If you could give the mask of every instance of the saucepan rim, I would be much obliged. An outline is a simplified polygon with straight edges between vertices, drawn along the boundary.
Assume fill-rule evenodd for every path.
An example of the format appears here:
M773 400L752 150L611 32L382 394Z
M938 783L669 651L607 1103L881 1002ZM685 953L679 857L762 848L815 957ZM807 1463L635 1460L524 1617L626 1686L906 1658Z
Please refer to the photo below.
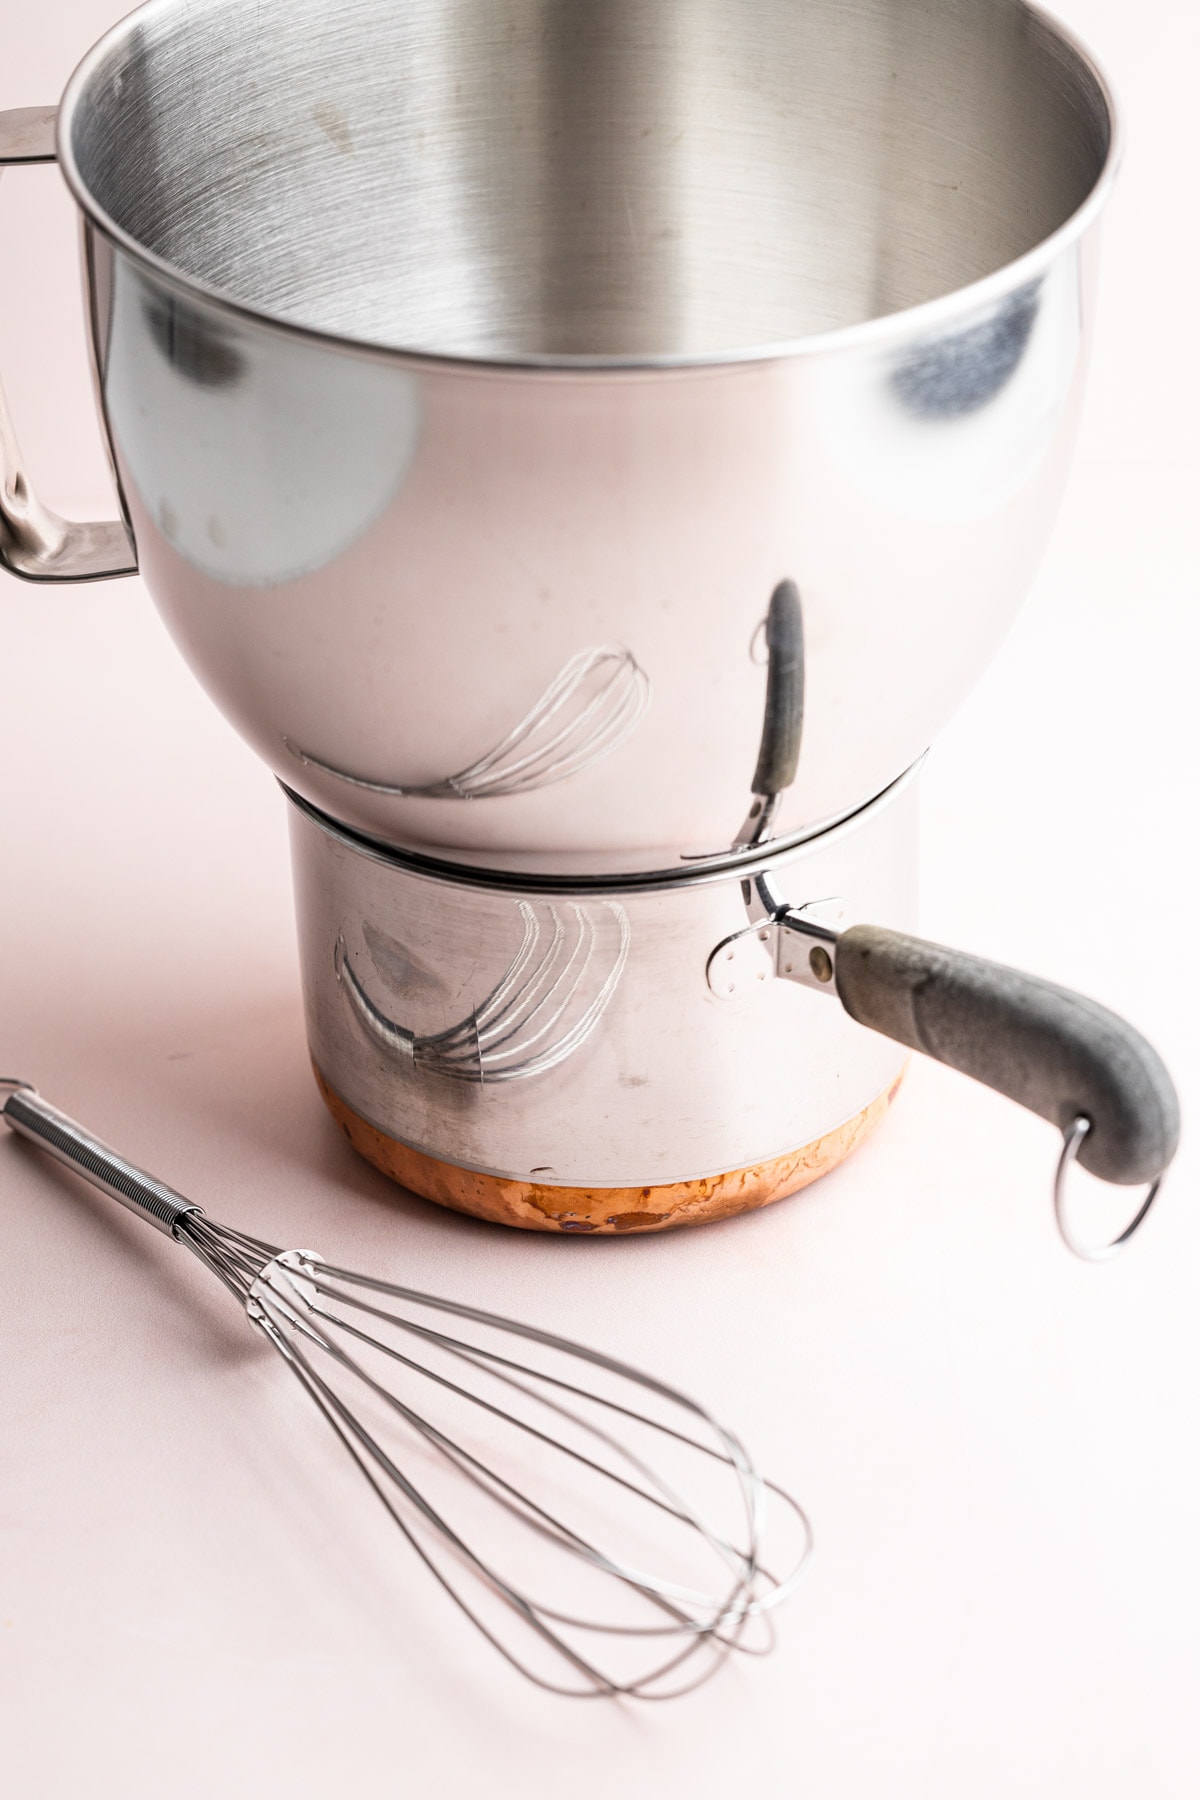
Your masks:
M1026 252L983 277L927 301L879 317L791 339L707 352L596 354L509 352L466 354L393 346L294 321L241 301L222 288L187 273L148 248L116 222L90 193L73 153L73 122L86 100L90 80L112 51L153 15L186 8L189 0L146 0L95 41L69 78L57 114L57 156L67 186L89 223L116 248L151 271L159 281L225 316L317 345L410 366L445 367L460 373L628 376L703 375L840 351L886 345L894 340L936 335L940 328L1037 280L1062 251L1081 238L1105 205L1123 154L1124 122L1108 80L1089 49L1063 22L1033 0L1017 2L1072 54L1100 94L1108 123L1108 145L1103 163L1086 197L1061 225Z
M443 855L384 841L329 814L277 776L277 782L292 809L354 856L443 885L491 890L510 895L601 898L660 892L674 893L693 888L746 881L760 872L812 851L819 843L827 846L856 831L918 777L928 753L923 753L880 791L826 823L802 833L767 839L751 854L730 853L672 867L643 870L557 873L455 861Z

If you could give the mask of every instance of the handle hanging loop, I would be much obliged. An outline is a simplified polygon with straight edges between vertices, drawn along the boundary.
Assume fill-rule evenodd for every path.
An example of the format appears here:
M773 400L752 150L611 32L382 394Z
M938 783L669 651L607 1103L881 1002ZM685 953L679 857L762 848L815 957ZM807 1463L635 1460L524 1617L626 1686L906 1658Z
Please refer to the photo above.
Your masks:
M1134 1236L1146 1218L1159 1191L1163 1178L1161 1174L1151 1182L1135 1214L1117 1237L1107 1244L1088 1246L1078 1240L1066 1221L1065 1198L1068 1174L1091 1127L1091 1121L1084 1115L1078 1115L1064 1135L1063 1148L1055 1175L1053 1193L1056 1223L1062 1240L1073 1254L1084 1261L1099 1262L1111 1258Z

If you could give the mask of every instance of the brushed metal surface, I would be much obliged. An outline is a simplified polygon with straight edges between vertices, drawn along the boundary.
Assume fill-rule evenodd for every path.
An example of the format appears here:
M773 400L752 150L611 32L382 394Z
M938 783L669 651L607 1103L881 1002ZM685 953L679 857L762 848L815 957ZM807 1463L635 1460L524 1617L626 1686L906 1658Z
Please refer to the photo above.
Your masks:
M157 0L110 33L71 100L70 156L89 201L133 241L184 274L262 312L347 337L425 353L475 358L696 357L797 340L918 305L993 273L1051 236L1087 198L1104 164L1110 134L1103 95L1057 29L1015 0L684 0L425 0L389 7L372 0Z
M698 1179L770 1160L824 1136L873 1102L899 1074L908 1052L858 1025L825 995L767 979L733 1000L715 997L706 970L713 947L746 922L742 882L733 874L698 873L666 885L537 890L433 873L382 847L366 845L295 800L289 807L303 986L311 1053L328 1084L359 1114L384 1132L447 1163L551 1186L627 1187ZM908 926L915 914L916 782L908 776L851 820L807 844L761 859L795 905L839 895L848 918L877 917ZM515 979L531 999L514 1003L514 969L527 943L529 914L587 934L589 967L573 966L551 996L526 959ZM497 1054L497 993L507 1006L505 1055ZM471 1019L479 1020L472 1080L465 1060ZM418 1051L453 1039L454 1064Z
M62 166L85 213L92 324L105 418L143 573L178 644L229 718L286 783L354 828L413 851L516 871L634 873L727 856L747 809L767 690L756 649L772 591L792 579L804 607L807 689L800 772L772 822L783 839L813 834L862 805L919 756L994 651L1036 567L1058 503L1083 388L1099 214L1115 165L1113 108L1089 60L1056 25L1019 0L717 0L574 5L565 0L430 0L402 7L155 0L105 37L72 78L59 119ZM557 695L534 779L462 785L463 772L507 766L503 747ZM602 668L636 670L636 701L607 719L598 694Z

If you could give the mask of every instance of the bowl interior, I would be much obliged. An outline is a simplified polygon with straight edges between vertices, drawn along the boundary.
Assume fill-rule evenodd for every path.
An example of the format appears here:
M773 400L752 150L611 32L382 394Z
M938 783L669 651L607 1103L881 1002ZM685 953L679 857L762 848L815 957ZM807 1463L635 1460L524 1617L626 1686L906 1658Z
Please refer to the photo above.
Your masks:
M69 139L78 177L94 209L177 269L265 313L377 344L470 357L689 357L743 351L861 322L938 297L1000 268L1060 227L1088 196L1105 162L1112 127L1105 95L1088 66L1051 24L1017 0L541 0L255 0L155 0L108 38L75 89Z

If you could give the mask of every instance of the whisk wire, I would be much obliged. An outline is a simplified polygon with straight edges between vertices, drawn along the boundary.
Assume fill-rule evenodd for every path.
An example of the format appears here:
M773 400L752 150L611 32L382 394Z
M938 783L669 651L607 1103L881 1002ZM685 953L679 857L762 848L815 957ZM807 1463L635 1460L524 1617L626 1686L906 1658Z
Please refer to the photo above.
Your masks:
M661 1507L681 1522L689 1523L743 1564L752 1559L753 1551L740 1551L725 1542L699 1520L682 1499L648 1464L595 1423L515 1379L517 1373L608 1409L675 1440L690 1449L738 1468L732 1457L605 1396L504 1356L486 1346L472 1345L373 1306L353 1295L337 1293L330 1285L315 1277L312 1284L319 1292L334 1295L342 1304L352 1306L392 1323L435 1345L561 1416L604 1443L659 1488L665 1499L638 1488L624 1477L508 1414L499 1414L650 1503ZM736 1437L721 1428L723 1437L737 1449L751 1502L750 1525L755 1530L764 1482L750 1464ZM410 1362L392 1347L355 1331L348 1321L340 1320L342 1328L405 1362ZM447 1383L477 1406L500 1412L469 1390ZM429 1370L434 1380L446 1380Z
M741 1599L742 1588L763 1571L757 1557L757 1532L762 1483L746 1461L740 1445L729 1433L721 1433L730 1446L724 1455L629 1408L614 1407L618 1411L722 1461L732 1462L736 1455L749 1477L750 1522L753 1534L750 1550L740 1550L718 1534L639 1458L591 1421L493 1368L491 1375L600 1439L662 1491L665 1501L577 1450L456 1384L369 1334L356 1332L346 1320L338 1319L339 1327L352 1331L364 1341L441 1384L474 1404L514 1425L560 1453L573 1458L598 1475L617 1484L643 1502L654 1505L697 1532L720 1555L735 1576L734 1587L720 1598L656 1580L611 1558L557 1520L548 1521L554 1537L561 1544L564 1533L571 1538L574 1552L654 1601L677 1622L675 1628L605 1627L617 1635L638 1636L666 1635L669 1630L677 1629L682 1618L672 1599L711 1608L711 1616L686 1623L686 1630L717 1634L725 1623L732 1621L740 1626L762 1609ZM344 1304L358 1304L361 1309L443 1348L478 1370L484 1357L496 1360L530 1378L566 1388L592 1403L613 1406L609 1398L547 1376L544 1371L500 1357L489 1349L463 1343L411 1320L372 1306L339 1292L314 1272L313 1285ZM549 1520L544 1510L490 1467L438 1434L439 1442L464 1475L472 1475L463 1463L469 1461L487 1483L493 1484L493 1495L502 1505L510 1502L494 1492L495 1485L520 1505L526 1524L536 1523L525 1514L532 1511L536 1519ZM589 1621L538 1604L542 1616L585 1629L595 1629ZM482 1315L495 1324L494 1316Z
M753 1557L724 1544L701 1520L684 1508L684 1503L659 1481L650 1468L605 1433L598 1432L596 1426L565 1409L554 1407L583 1429L594 1432L678 1503L673 1505L534 1426L484 1399L368 1334L360 1332L347 1322L339 1320L341 1328L484 1410L617 1485L644 1502L659 1507L681 1523L691 1525L714 1546L730 1552L745 1568L750 1566ZM400 1408L413 1424L448 1456L471 1479L476 1479L464 1465L469 1463L490 1486L517 1500L522 1510L534 1516L525 1520L537 1529L549 1528L550 1534L574 1553L649 1596L703 1603L710 1597L655 1581L650 1576L619 1564L549 1513L480 1459ZM370 1385L388 1402L397 1406L396 1397L364 1376ZM516 1382L508 1383L543 1404L554 1405ZM479 1367L463 1346L455 1352ZM561 1614L564 1622L585 1624ZM639 1630L638 1635L654 1635L650 1630ZM448 1346L453 1340L441 1339ZM670 1608L678 1619L683 1617Z
M796 1510L807 1528L807 1520L792 1498L757 1474L738 1438L689 1397L620 1361L541 1330L456 1302L444 1301L327 1264L321 1265L324 1276L348 1284L388 1293L407 1302L428 1306L532 1341L550 1349L593 1364L626 1381L642 1386L703 1419L724 1447L720 1450L611 1398L527 1364L519 1363L486 1345L464 1343L424 1325L372 1307L350 1294L340 1293L317 1276L312 1284L347 1305L355 1305L471 1361L477 1368L485 1361L562 1390L656 1431L682 1445L733 1468L751 1500L750 1521L753 1541L757 1541L765 1492L770 1491ZM565 1415L594 1435L605 1437L627 1461L637 1461L627 1447L607 1438L594 1423L565 1410ZM742 1560L753 1555L724 1546ZM532 1396L547 1407L553 1404L545 1395ZM675 1515L692 1523L685 1510ZM611 1479L620 1480L612 1471L604 1471Z
M461 1541L412 1485L406 1482L387 1455L301 1353L272 1322L261 1322L259 1326L308 1394L417 1556L460 1610L509 1664L538 1686L568 1697L619 1691L567 1643L543 1625L523 1597L507 1588ZM476 1575L561 1656L593 1681L593 1688L581 1690L550 1683L512 1651L447 1577L403 1516L370 1465L373 1460L422 1513L441 1538L470 1563Z
M618 1486L646 1504L653 1505L694 1530L719 1554L735 1576L735 1586L720 1602L696 1590L659 1582L608 1557L550 1516L499 1473L436 1431L323 1335L316 1337L329 1354L359 1377L465 1473L464 1458L494 1488L499 1487L527 1513L546 1521L560 1542L571 1541L575 1552L650 1597L714 1606L714 1615L694 1628L709 1631L729 1620L762 1611L762 1603L738 1606L740 1587L760 1571L757 1553L763 1486L736 1438L710 1420L703 1409L685 1401L717 1431L725 1450L719 1451L611 1399L478 1345L470 1345L339 1290L317 1272L386 1292L408 1301L429 1304L429 1297L349 1272L305 1263L305 1284L317 1292L367 1313L431 1343L481 1370L488 1362L563 1390L662 1432L690 1448L729 1464L738 1473L747 1505L750 1545L742 1551L713 1529L647 1463L591 1421L493 1367L487 1372L601 1441L661 1491L656 1495L558 1439L341 1318L336 1319L339 1328L394 1360ZM684 1397L599 1353L588 1360L656 1389L677 1403ZM484 1312L448 1303L447 1310L471 1314L477 1322L509 1329L513 1323ZM562 1350L567 1344L531 1327L528 1336ZM653 1628L631 1628L628 1635L655 1635ZM308 1324L292 1308L290 1320L294 1327ZM255 1275L255 1265L244 1261L241 1268ZM260 1255L271 1248L256 1240ZM563 1622L581 1623L566 1614Z
M557 1653L590 1678L597 1692L634 1694L680 1667L701 1645L693 1641L634 1683L614 1683L546 1623L547 1618L592 1631L614 1634L613 1626L553 1614L508 1582L483 1560L399 1468L294 1342L290 1343L269 1316L255 1319L312 1396L388 1510L440 1582L484 1634L524 1675L554 1692L574 1695L586 1691L548 1683L502 1644L419 1543L363 1457L370 1457L458 1558ZM309 1324L304 1332L393 1406L426 1438L447 1449L451 1460L466 1474L457 1456L463 1452L371 1378L356 1362ZM598 1559L599 1567L645 1592L640 1580L626 1575L607 1559ZM712 1635L712 1627L685 1621L686 1628L698 1641ZM290 1322L296 1324L295 1310L285 1302L283 1309ZM622 1628L615 1628L616 1635L631 1635Z
M495 1313L327 1263L312 1250L284 1249L210 1218L182 1195L138 1170L17 1082L0 1109L4 1121L181 1244L230 1292L296 1379L438 1585L512 1667L550 1693L666 1699L699 1685L728 1653L765 1654L772 1644L771 1612L794 1587L812 1544L804 1509L759 1474L739 1439L689 1396L614 1357ZM542 1018L558 1034L556 983L570 987L574 962L591 956L591 932L560 925L552 951L527 933L527 967L544 964ZM768 1497L781 1500L801 1538L795 1563L777 1576L763 1557ZM506 1008L524 1006L519 975L484 1026L495 1043L504 1039ZM437 1397L440 1414L421 1404L421 1394Z

